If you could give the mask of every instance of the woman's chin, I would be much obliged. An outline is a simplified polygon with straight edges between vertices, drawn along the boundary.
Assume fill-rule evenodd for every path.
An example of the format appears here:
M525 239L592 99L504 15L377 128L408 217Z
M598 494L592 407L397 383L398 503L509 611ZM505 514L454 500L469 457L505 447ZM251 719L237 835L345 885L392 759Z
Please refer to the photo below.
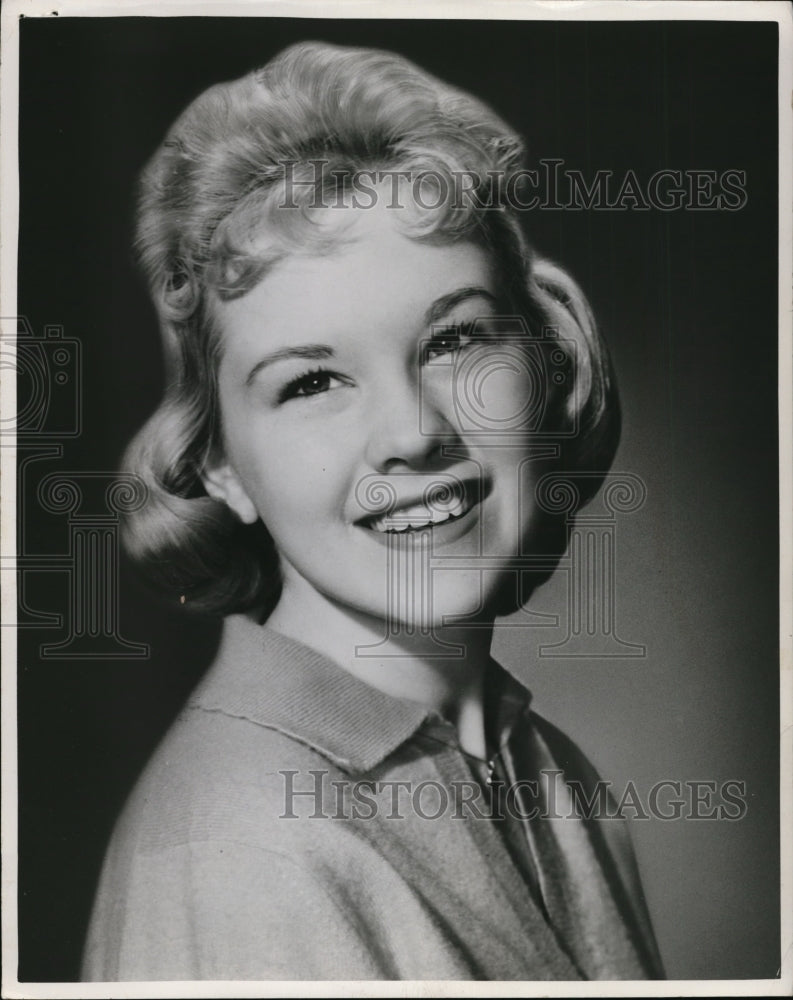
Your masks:
M437 631L446 628L488 623L494 616L491 610L496 587L486 577L493 575L486 572L459 569L438 571L433 574L430 586L420 590L414 587L406 588L404 594L393 594L390 606L384 607L382 617L393 630Z

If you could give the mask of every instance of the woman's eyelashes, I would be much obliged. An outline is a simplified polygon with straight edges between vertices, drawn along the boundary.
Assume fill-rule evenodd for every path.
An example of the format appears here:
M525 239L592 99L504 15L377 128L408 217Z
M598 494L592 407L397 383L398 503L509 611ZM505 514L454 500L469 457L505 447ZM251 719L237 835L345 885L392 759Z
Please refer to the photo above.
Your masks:
M457 353L474 342L473 332L473 325L471 321L457 323L451 323L445 326L434 329L432 335L423 345L423 362L430 362L443 356Z
M482 339L473 334L473 321L457 322L434 329L430 337L422 341L420 349L420 362L426 364L442 357L455 354ZM322 368L316 368L293 377L280 388L277 395L277 401L279 405L293 399L314 397L351 384L350 379L336 372Z
M279 404L295 398L305 398L319 395L346 384L340 376L329 370L323 369L313 369L292 379L281 388L278 394L277 400Z

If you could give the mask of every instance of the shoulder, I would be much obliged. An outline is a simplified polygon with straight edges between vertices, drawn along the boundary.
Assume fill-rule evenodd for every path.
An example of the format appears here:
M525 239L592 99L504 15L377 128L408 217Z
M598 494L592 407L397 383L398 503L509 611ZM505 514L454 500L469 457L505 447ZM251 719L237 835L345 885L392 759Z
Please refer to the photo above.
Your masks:
M529 718L530 725L529 736L533 749L534 765L541 773L545 772L548 781L561 781L568 789L571 805L577 815L588 823L606 843L618 860L632 867L633 853L626 822L619 815L611 781L604 780L586 753L564 731L533 711Z
M532 737L539 744L538 765L560 775L569 792L572 813L584 823L604 873L624 912L635 926L647 953L649 962L656 975L663 975L627 820L621 813L609 780L602 779L592 762L576 743L560 729L533 711L530 716Z
M323 948L367 979L383 974L370 958L338 889L341 872L352 870L356 848L345 825L304 821L311 808L311 795L291 810L286 781L302 790L318 775L321 782L333 781L342 773L316 751L277 730L217 711L191 707L182 712L148 764L119 819L106 856L86 944L82 974L88 979L117 979L327 978Z
M281 822L288 806L287 793L296 787L308 789L317 782L331 780L343 774L331 762L307 745L274 728L220 711L190 705L180 713L143 771L121 815L114 836L115 846L146 854L178 845L220 839L273 849L283 840L294 850L295 825ZM305 833L307 824L298 825Z
M542 716L532 711L529 716L532 729L540 738L560 769L564 771L565 780L582 782L588 784L600 781L600 775L589 758L570 736Z

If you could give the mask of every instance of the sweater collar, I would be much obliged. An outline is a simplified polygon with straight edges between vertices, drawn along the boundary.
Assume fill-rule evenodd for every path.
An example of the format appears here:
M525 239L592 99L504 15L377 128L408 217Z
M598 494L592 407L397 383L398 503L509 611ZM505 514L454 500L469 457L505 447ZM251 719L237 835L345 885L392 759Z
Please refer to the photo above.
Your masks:
M232 615L225 620L222 639L214 665L191 697L189 704L208 710L220 711L277 730L315 749L348 773L364 773L377 765L417 732L427 720L442 721L437 713L419 704L385 694L350 673L322 653L265 625L259 625L244 615ZM495 684L499 693L496 737L500 746L506 741L518 718L528 712L531 694L492 660L488 684Z

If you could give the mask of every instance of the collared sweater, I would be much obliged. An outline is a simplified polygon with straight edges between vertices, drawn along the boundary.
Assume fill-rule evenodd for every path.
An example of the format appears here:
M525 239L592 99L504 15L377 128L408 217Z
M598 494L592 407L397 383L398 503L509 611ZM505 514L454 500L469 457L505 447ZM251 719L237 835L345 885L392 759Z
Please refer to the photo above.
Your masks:
M531 710L529 691L494 663L487 682L497 693L497 752L487 768L462 752L453 725L418 704L385 695L311 648L238 615L227 618L218 657L151 759L116 825L103 868L84 953L83 978L104 981L221 980L623 980L661 977L662 971L624 820L590 813L598 795L598 775L572 742Z

